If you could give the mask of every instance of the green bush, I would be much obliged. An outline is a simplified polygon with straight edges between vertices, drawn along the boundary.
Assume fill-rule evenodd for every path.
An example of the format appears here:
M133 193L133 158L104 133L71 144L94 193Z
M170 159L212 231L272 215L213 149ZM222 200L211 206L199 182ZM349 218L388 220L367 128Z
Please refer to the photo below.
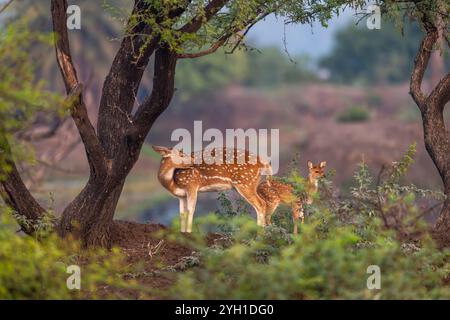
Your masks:
M351 106L353 107L349 107L345 110L339 114L337 118L338 122L364 122L369 120L371 115L367 108L360 106Z
M17 233L18 225L12 221L11 216L5 209L0 208L0 299L56 299L107 298L112 297L111 288L120 288L132 286L132 282L126 282L118 275L126 269L122 257L116 249L111 252L98 249L90 250L81 249L78 242L72 239L60 239L54 234L48 234L44 237L37 238ZM71 275L66 272L69 265L79 265L81 272L81 290L69 290L66 284L67 278ZM110 291L101 291L106 287L110 288Z
M193 268L179 275L176 284L169 290L164 292L166 298L189 299L427 299L450 299L450 289L444 284L445 278L449 276L449 252L436 250L431 240L424 241L421 247L412 252L408 251L408 247L396 241L394 236L374 221L363 237L351 226L340 226L331 214L324 212L315 216L307 225L303 226L299 236L291 237L281 228L275 226L267 227L264 232L258 233L254 221L249 218L245 221L240 218L240 227L233 237L233 245L224 247L220 245L201 250L201 265ZM371 290L367 289L367 268L372 265L380 266L381 273L381 290Z

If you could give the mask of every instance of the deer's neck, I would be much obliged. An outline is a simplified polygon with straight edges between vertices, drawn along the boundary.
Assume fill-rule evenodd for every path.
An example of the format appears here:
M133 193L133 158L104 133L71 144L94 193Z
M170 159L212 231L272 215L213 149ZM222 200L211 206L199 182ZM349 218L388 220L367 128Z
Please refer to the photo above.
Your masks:
M312 204L314 195L318 190L318 181L317 179L310 176L308 176L307 189L307 202L308 204Z
M158 175L158 178L163 187L172 192L174 192L177 186L176 185L174 181L174 173L176 169L174 166L165 164L161 164Z

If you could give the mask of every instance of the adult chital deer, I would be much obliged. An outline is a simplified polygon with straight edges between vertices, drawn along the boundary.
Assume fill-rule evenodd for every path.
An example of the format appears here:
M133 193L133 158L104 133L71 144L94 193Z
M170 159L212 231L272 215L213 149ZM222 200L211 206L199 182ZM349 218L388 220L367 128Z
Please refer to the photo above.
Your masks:
M294 223L294 234L298 234L297 223L298 219L301 218L301 222L304 223L304 214L303 201L307 204L312 204L314 195L318 190L318 179L324 176L324 169L326 165L325 161L320 162L317 166L310 161L307 162L309 172L306 189L307 196L306 201L304 201L295 195L294 188L290 184L275 180L265 181L258 186L257 191L261 198L263 198L266 203L266 220L270 225L271 216L279 205L281 203L291 206Z
M253 206L257 214L257 223L261 226L265 225L266 202L261 199L256 190L264 169L266 174L271 174L271 168L269 164L245 150L222 148L196 152L187 156L176 150L158 146L153 146L154 150L162 155L158 176L160 183L173 195L179 199L180 207L181 232L192 232L192 227L198 192L214 192L227 190L234 188L247 202ZM195 157L200 157L199 165L194 162Z

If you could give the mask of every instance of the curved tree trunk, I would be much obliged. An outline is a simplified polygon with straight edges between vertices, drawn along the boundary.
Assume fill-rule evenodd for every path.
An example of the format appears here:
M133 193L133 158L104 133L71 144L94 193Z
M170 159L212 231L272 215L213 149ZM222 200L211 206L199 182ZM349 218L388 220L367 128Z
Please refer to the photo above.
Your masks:
M424 111L422 112L424 135L425 146L439 173L442 179L444 188L444 192L447 198L444 202L442 209L434 230L435 237L442 246L450 246L450 144L449 135L446 129L444 119L443 112L444 106L439 104L439 100L429 101L433 99L429 98L422 109Z
M35 222L39 220L45 211L37 201L33 197L25 185L14 163L10 163L10 168L6 174L4 181L0 185L0 194L6 204L24 216L32 224L30 225L19 222L23 231L31 235L35 231L32 225ZM0 172L0 176L4 173ZM22 195L19 197L15 196L17 195Z
M174 90L174 80L177 54L159 45L159 39L155 38L148 42L148 38L142 35L151 34L151 29L143 23L134 25L130 33L139 35L131 35L124 38L112 64L110 71L104 82L98 117L97 131L92 127L80 92L75 92L80 86L71 60L65 19L66 1L52 0L52 12L55 31L58 35L56 49L58 61L68 93L77 94L79 101L73 109L72 114L85 146L90 168L90 178L82 191L67 207L63 212L58 228L59 233L63 236L73 233L79 236L86 245L110 246L114 214L127 176L136 162L145 139L154 121L169 106ZM153 53L155 55L152 93L138 108L136 114L132 114L141 79ZM133 9L133 13L149 9L144 1L136 1Z
M34 222L40 219L45 211L42 207L31 194L23 181L15 164L12 160L11 148L6 136L0 127L0 152L6 163L9 167L7 171L5 171L0 168L0 195L6 204L25 217L27 221ZM35 231L33 227L25 223L19 222L24 232L31 234Z
M64 237L69 234L74 234L80 237L86 245L98 245L107 247L110 246L111 234L111 228L116 207L122 191L124 180L113 183L91 179L82 191L67 207L62 214L58 229L60 235Z
M431 55L435 49L435 45L441 38L447 26L442 25L443 19L429 19L424 16L424 22L426 34L419 47L414 63L414 68L411 76L410 87L410 92L414 100L421 112L423 125L425 146L438 171L443 183L443 188L446 198L438 220L434 228L434 235L436 239L441 246L450 246L450 145L449 134L446 128L444 118L444 109L446 105L450 100L450 73L444 76L435 86L428 95L422 91L422 84L425 72L429 64Z

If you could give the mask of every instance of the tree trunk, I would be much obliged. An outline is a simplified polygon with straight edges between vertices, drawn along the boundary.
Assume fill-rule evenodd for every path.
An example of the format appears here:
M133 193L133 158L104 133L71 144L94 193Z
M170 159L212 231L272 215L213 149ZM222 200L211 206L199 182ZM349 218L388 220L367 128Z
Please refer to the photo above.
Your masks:
M86 245L92 245L111 246L111 230L115 210L127 176L139 158L140 151L147 135L154 122L169 105L173 95L175 71L177 59L175 53L162 47L155 52L155 81L152 93L138 109L135 115L127 114L124 121L118 121L119 114L105 112L102 116L106 118L103 122L105 127L108 119L114 126L104 132L100 141L103 150L107 150L108 158L111 160L106 161L106 173L99 174L91 164L90 180L82 191L64 211L59 228L62 236L71 233L78 234ZM131 107L134 100L133 96L128 96L128 101L122 101ZM112 101L111 97L106 93L103 101ZM110 109L110 103L105 102L104 109ZM109 83L110 79L106 79L105 84ZM123 110L119 113L127 111Z
M78 80L70 55L69 43L65 21L67 2L62 0L52 0L52 11L55 31L58 35L56 49L59 66L65 82L67 94L79 97L71 112L85 146L90 168L90 178L81 193L63 211L58 230L61 236L72 233L80 237L85 245L111 246L112 230L114 213L127 176L136 162L145 139L154 121L169 106L174 90L174 79L177 57L175 53L158 45L159 37L154 37L149 43L144 35L151 35L152 29L144 23L132 24L131 35L124 37L103 85L96 132L89 120L81 93L82 87ZM155 57L153 76L153 89L151 94L138 108L135 116L132 113L141 80L150 58L154 53ZM149 5L142 1L136 1L133 10L134 14L147 10Z
M18 213L26 218L26 220L32 223L38 221L44 213L45 211L31 194L23 182L14 163L10 163L11 168L7 171L5 180L0 185L0 194L6 204L12 208ZM19 220L18 222L24 232L31 234L35 231L33 227L25 223L23 223ZM15 196L17 195L22 195L19 197Z
M83 85L79 82L76 70L71 57L67 25L67 0L51 0L51 8L55 45L56 57L67 93L67 105L84 145L90 168L90 176L86 185L80 193L64 210L57 227L59 234L65 236L72 233L81 238L85 245L110 246L114 230L113 216L127 176L137 161L142 146L154 122L169 105L174 92L175 71L178 55L170 45L162 41L159 35L144 21L136 22L136 16L153 15L158 23L168 19L180 18L188 7L191 1L178 5L167 4L168 8L160 8L145 1L135 0L131 16L128 23L124 37L103 85L96 130L90 121L83 97ZM34 220L38 219L44 211L34 199L24 185L16 169L13 165L13 170L1 184L0 193L18 213ZM193 34L199 31L205 22L213 18L226 4L229 0L211 0L200 12L175 31L187 34ZM152 91L132 114L141 81L151 56L154 56ZM227 34L230 38L237 31ZM250 20L247 25L251 26L254 21Z
M444 54L443 49L444 51L445 42L443 32L444 27L440 27L437 31L438 33L438 37L436 42L437 44L437 50L435 50L431 53L430 62L430 88L434 88L439 82L445 74L445 67ZM439 26L443 25L443 20L441 15L437 15L435 25Z
M439 217L435 225L434 230L434 237L439 245L443 247L450 247L450 199L447 199L444 204ZM446 195L449 196L449 192L447 192Z
M18 170L12 158L11 149L7 138L2 127L0 127L0 155L5 159L2 159L9 168L6 170L0 169L0 195L7 205L15 210L19 214L23 216L26 220L32 223L37 221L41 218L45 211L32 195L21 178ZM32 225L30 225L19 220L18 222L24 232L31 234L35 231Z
M450 147L449 135L446 129L444 118L444 110L445 106L450 100L450 72L439 80L429 94L425 94L422 90L422 83L424 78L425 72L429 66L430 58L435 48L435 46L441 39L447 26L443 24L443 19L439 16L433 19L425 15L422 19L426 32L426 34L420 45L414 61L414 66L410 81L410 94L421 111L424 134L424 140L426 149L434 163L439 173L442 180L446 197L443 207L437 222L434 228L434 235L440 246L450 246Z
M423 125L425 146L439 173L443 182L444 188L444 192L447 198L444 202L444 204L434 230L435 237L439 244L443 246L450 246L450 146L449 135L446 129L444 119L443 112L444 106L439 104L436 98L434 101L429 98L422 110Z
M83 190L66 208L63 212L58 228L60 235L64 237L69 234L73 234L82 239L85 245L96 245L109 247L111 243L111 227L115 211L125 180L117 181L113 181L110 179L103 180L91 178Z

